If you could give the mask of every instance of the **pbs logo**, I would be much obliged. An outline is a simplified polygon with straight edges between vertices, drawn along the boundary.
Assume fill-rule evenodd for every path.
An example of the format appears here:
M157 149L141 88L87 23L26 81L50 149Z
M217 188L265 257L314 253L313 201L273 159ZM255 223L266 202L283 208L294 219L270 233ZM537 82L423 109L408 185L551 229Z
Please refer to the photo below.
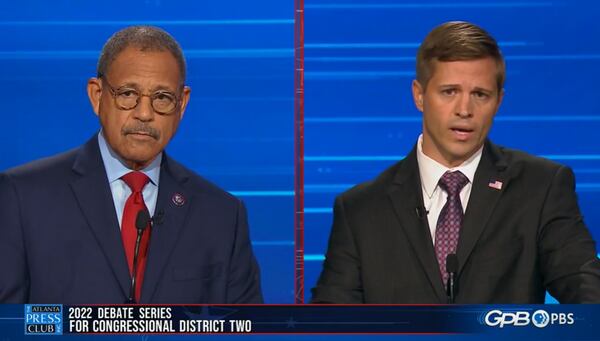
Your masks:
M542 310L538 310L533 313L531 317L531 321L533 325L539 328L543 328L547 326L550 320L550 316L549 315L546 311Z
M549 325L570 325L574 324L574 313L549 313L544 310L538 310L532 313L525 311L520 311L504 312L500 310L492 310L485 315L483 323L488 326L502 328L506 326L524 327L532 324L538 328L544 328Z

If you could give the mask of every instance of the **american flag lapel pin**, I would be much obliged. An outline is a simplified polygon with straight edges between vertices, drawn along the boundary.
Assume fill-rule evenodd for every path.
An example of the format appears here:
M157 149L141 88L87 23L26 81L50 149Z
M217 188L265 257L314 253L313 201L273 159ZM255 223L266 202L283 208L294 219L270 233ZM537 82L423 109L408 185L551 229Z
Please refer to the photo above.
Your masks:
M492 181L490 181L488 185L489 187L497 190L501 190L503 185L503 182L496 180Z

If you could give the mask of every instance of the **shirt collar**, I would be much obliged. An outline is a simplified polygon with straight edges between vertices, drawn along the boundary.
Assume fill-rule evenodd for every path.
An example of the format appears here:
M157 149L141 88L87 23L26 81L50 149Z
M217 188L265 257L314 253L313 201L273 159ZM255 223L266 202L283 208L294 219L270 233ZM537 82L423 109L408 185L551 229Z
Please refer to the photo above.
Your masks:
M112 183L131 171L109 145L103 136L102 129L98 134L98 141L101 155L105 168L109 183ZM161 152L147 167L141 170L141 171L150 178L151 183L157 186L159 182L160 168L163 153Z
M423 135L421 134L418 139L417 148L417 159L422 185L428 197L431 198L435 190L442 175L447 171L461 171L468 179L471 184L473 181L476 170L482 156L483 146L467 160L457 167L449 168L443 165L424 154L422 150L422 145Z

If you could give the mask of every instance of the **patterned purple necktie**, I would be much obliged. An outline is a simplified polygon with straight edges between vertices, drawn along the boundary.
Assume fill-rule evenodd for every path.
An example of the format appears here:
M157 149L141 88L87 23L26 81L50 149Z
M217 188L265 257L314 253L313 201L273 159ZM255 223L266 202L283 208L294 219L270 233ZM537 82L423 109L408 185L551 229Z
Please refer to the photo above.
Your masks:
M460 230L463 218L463 210L460 198L460 191L469 181L467 177L459 171L451 172L448 171L441 177L438 185L448 194L446 203L442 209L439 216L436 227L435 240L435 251L440 271L444 284L446 284L448 276L446 269L446 259L448 254L456 253Z

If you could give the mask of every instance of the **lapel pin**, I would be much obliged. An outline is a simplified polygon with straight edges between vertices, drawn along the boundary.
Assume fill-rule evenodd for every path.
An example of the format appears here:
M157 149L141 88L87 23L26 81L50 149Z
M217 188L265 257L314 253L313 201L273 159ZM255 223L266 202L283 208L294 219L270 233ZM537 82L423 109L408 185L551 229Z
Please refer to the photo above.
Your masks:
M172 197L172 202L177 206L183 206L185 203L185 198L183 195L179 193L175 193Z
M494 182L490 181L488 185L491 188L493 188L497 190L501 190L503 185L503 182L496 180Z

